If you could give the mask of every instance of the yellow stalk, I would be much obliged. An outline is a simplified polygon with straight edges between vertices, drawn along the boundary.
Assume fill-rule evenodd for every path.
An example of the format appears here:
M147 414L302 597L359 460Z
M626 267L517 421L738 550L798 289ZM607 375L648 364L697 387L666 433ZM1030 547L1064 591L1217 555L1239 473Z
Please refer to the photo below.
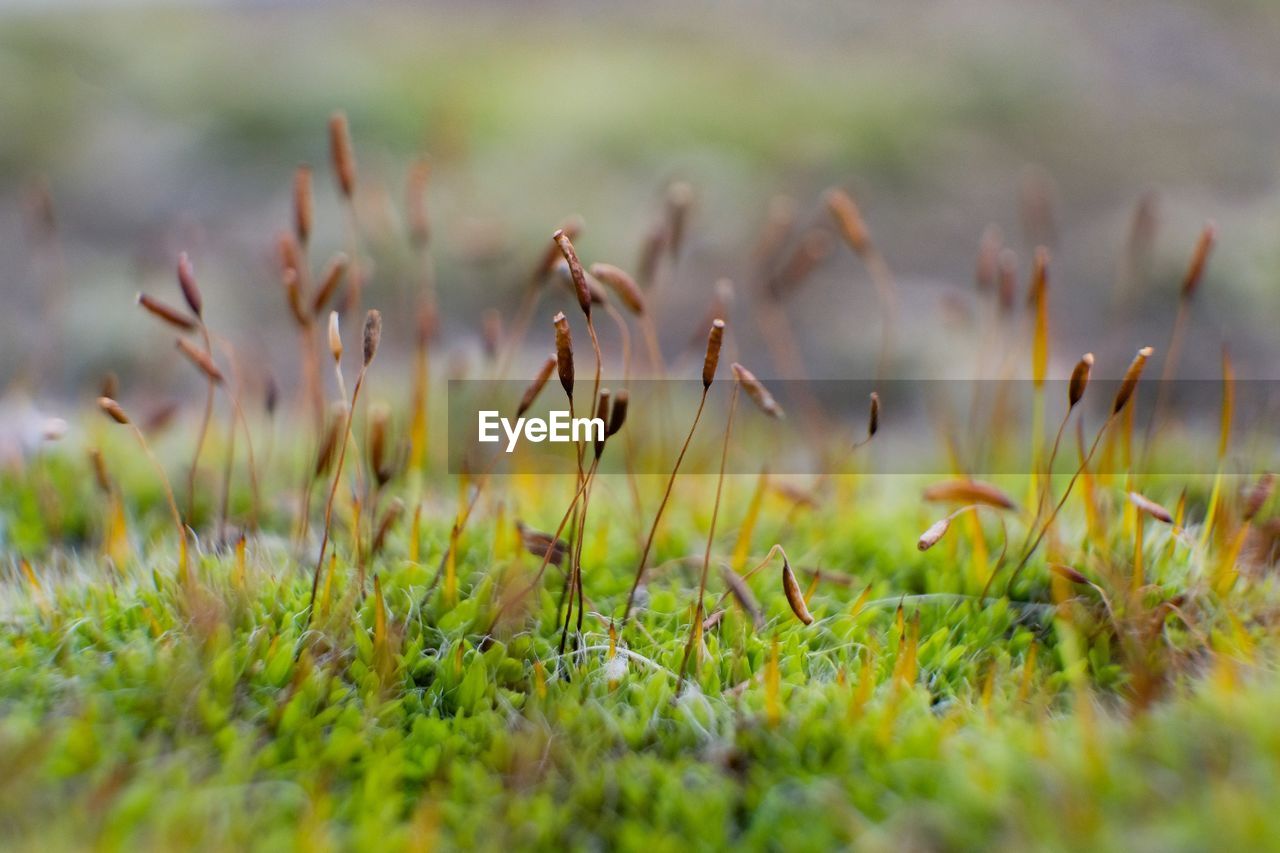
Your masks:
M48 600L31 567L29 562L25 559L21 559L19 563L20 569L25 579L31 587L33 596L39 608L43 614L48 615L50 608Z
M411 530L410 539L408 547L408 558L411 563L415 563L419 562L420 554L420 543L421 521L422 503L418 502L415 507L411 525Z
M868 584L855 601L850 610L849 617L852 618L858 615L863 609L870 595L872 585Z
M547 693L546 684L546 673L545 668L540 660L535 660L534 665L534 683L535 695L540 699L545 699Z
M1234 371L1228 348L1224 346L1222 353L1223 390L1221 406L1220 438L1218 448L1217 468L1208 505L1199 546L1202 551L1208 547L1216 519L1223 474L1223 465L1229 445L1234 406Z
M234 568L232 578L233 587L238 590L242 591L245 587L246 569L246 540L242 536L236 543Z
M113 493L110 499L109 514L105 539L105 552L118 569L128 560L131 552L128 537L127 519L125 513L124 504L118 495Z
M984 713L990 717L992 698L993 700L996 671L997 667L994 659L988 665L986 674L983 681L983 685L980 696L980 705Z
M1143 550L1144 546L1144 526L1143 521L1139 516L1135 521L1134 535L1135 539L1135 546L1132 583L1132 593L1136 602L1145 581L1144 562Z
M1237 578L1236 564L1251 525L1245 523L1239 529L1228 546L1219 557L1213 572L1213 586L1218 595L1225 595L1234 584Z
M320 612L327 614L329 610L333 579L336 572L336 561L337 559L336 554L331 556L329 570L326 577L320 607Z
M1033 642L1028 649L1024 663L1018 694L1019 703L1025 702L1029 699L1036 668L1036 661L1038 648L1037 644Z
M746 563L749 554L751 542L751 536L761 508L764 496L767 490L768 478L767 472L762 470L757 480L757 484L749 503L746 515L741 526L731 560L731 567L734 572L740 574Z
M850 702L849 711L849 718L852 722L860 717L867 703L871 698L874 687L874 651L869 647L862 661L857 687Z

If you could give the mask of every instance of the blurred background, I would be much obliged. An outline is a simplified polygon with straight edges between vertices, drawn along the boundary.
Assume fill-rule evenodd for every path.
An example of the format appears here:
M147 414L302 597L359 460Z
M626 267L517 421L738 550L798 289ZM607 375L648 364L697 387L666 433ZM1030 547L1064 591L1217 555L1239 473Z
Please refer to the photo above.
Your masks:
M108 369L129 386L198 398L202 387L172 352L172 335L133 306L140 289L178 301L172 273L178 251L189 251L205 293L210 325L292 387L294 333L280 286L275 237L291 227L291 184L298 163L315 166L318 209L312 266L343 246L343 221L328 163L327 117L338 108L349 116L361 177L358 205L372 272L364 303L388 310L389 353L408 353L414 324L402 295L415 279L404 234L404 183L414 157L430 157L431 244L443 317L436 349L456 373L479 359L483 310L496 306L509 322L550 233L569 213L582 216L581 254L632 269L674 180L694 189L686 246L665 287L658 332L672 355L697 338L721 276L735 280L736 342L766 376L777 374L746 311L760 291L754 251L769 223L792 218L791 239L826 219L821 193L836 184L853 193L902 290L902 375L973 374L957 357L984 310L973 280L980 236L993 224L1019 259L1020 311L1034 244L1051 246L1053 371L1063 377L1085 348L1099 352L1099 375L1118 376L1137 345L1166 343L1184 270L1204 221L1216 220L1220 238L1194 308L1181 373L1216 378L1220 344L1230 338L1242 376L1271 378L1280 295L1280 5L1264 0L1026 2L745 2L128 3L0 2L0 305L2 384L59 403L90 399ZM787 304L807 373L816 377L870 377L878 344L878 302L862 263L836 242ZM541 304L530 352L549 350L552 299ZM527 376L533 362L516 360L510 375Z

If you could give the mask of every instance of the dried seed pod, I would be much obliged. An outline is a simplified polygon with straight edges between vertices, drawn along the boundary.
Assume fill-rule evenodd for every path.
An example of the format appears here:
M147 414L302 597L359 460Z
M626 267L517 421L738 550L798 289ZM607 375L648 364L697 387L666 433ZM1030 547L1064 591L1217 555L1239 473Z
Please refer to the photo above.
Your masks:
M1055 563L1050 563L1049 568L1053 573L1072 583L1083 585L1091 585L1086 576L1077 570L1067 565Z
M784 552L783 556L782 577L783 589L790 607L795 616L806 625L812 624L814 619L808 608L795 576Z
M313 221L313 210L312 171L308 165L300 165L295 172L293 188L293 198L295 233L300 244L307 245L311 233Z
M343 253L336 253L326 267L312 301L311 312L314 316L319 316L336 292L348 269L350 259Z
M702 382L705 390L709 388L714 380L722 346L725 322L718 318L713 320L711 329L709 333L702 374Z
M869 235L861 214L853 198L841 188L831 188L825 194L826 205L839 230L842 237L859 257L865 257L870 245Z
M531 407L556 368L558 358L554 355L550 355L546 360L533 380L526 389L517 408L516 415L517 419L523 416Z
M736 572L726 566L720 565L721 574L734 599L744 611L750 616L753 626L757 631L763 629L765 623L765 619L763 611L745 580Z
M400 498L395 498L390 503L379 524L371 546L371 556L380 553L391 530L403 515L405 504Z
M610 288L627 307L636 315L643 315L645 311L645 303L643 295L636 281L624 271L614 265L603 263L594 263L590 268L590 275Z
M668 233L666 223L660 220L649 229L645 236L636 268L638 281L646 288L652 286L663 253L666 249L668 244Z
M925 489L923 495L924 500L932 502L948 502L970 504L980 504L1006 510L1015 509L1017 505L1010 496L996 486L982 481L965 479L945 481L933 484Z
M1032 283L1030 296L1034 315L1034 328L1032 352L1032 375L1034 384L1038 388L1042 386L1047 375L1048 361L1048 269L1049 255L1046 247L1040 246L1035 249Z
M815 228L804 234L767 285L767 294L775 299L779 299L797 289L829 255L832 248L832 240L828 232Z
M327 428L318 447L313 472L315 477L323 476L331 467L337 452L339 440L345 424L346 408L344 403L338 402L332 406Z
M570 239L562 230L557 230L553 235L553 239L560 250L569 268L578 302L585 316L590 317L592 298L591 292L586 280L585 273Z
M766 268L774 262L783 247L792 235L796 219L797 207L795 200L787 195L776 195L770 199L767 208L765 221L756 239L751 252L751 258L760 268Z
M562 539L553 539L549 534L526 527L522 522L517 521L516 526L525 549L532 555L540 559L545 558L550 550L549 563L558 566L562 565L568 554L569 548L568 543Z
M917 544L918 550L925 551L934 546L948 531L952 520L950 516L941 519L929 527L919 538Z
M112 371L108 371L103 375L100 386L100 396L111 398L118 396L119 386L119 377Z
M265 376L264 401L264 407L268 417L274 416L279 403L279 387L277 382L273 375L269 373Z
M211 381L216 384L220 384L225 380L221 371L215 364L209 354L199 349L185 338L178 338L176 342L178 349Z
M625 390L621 390L615 395L606 433L608 437L618 433L625 423L629 405L629 393Z
M102 453L97 447L89 449L89 458L94 474L96 484L100 491L106 494L112 493L112 486Z
M1068 395L1069 407L1074 408L1083 397L1090 379L1092 367L1094 363L1094 357L1092 353L1086 353L1077 364L1073 370L1069 384Z
M608 433L607 426L610 420L610 412L611 392L606 388L601 388L599 394L595 416L605 427L601 433L594 441L594 451L596 458L600 457L603 451Z
M379 486L385 485L394 466L390 465L390 455L388 451L388 440L390 421L390 410L385 404L379 404L371 407L368 414L369 424L368 448L370 468L374 473Z
M302 259L302 252L298 242L294 235L286 231L281 231L277 238L277 250L278 260L282 273L295 272L301 279Z
M124 410L113 398L105 397L98 397L97 403L100 409L112 419L119 424L124 425L128 425L130 421Z
M146 414L142 424L143 431L149 434L161 431L171 424L180 409L180 404L176 401L168 401L155 406Z
M1013 311L1016 297L1017 285L1017 255L1012 249L1005 249L999 253L998 262L998 302L1001 314L1007 315Z
M1126 371L1113 403L1113 415L1118 414L1127 405L1135 390L1148 359L1153 354L1153 350L1150 346L1140 349Z
M377 309L371 309L367 312L363 332L363 365L366 369L374 359L380 342L382 330L382 315Z
M1003 238L1001 230L995 225L989 225L983 232L980 240L975 268L975 278L978 290L982 292L992 291L997 288L1000 274L1000 256Z
M553 269L557 261L563 257L558 242L553 240L546 248L534 270L532 281L534 285L541 283ZM557 233L561 233L571 240L576 239L581 232L583 225L581 218L575 214L564 220L557 229Z
M870 399L868 425L867 434L867 440L870 440L878 431L880 415L880 399L878 393L874 391L869 394Z
M1192 298L1200 285L1209 255L1216 241L1216 225L1211 221L1205 224L1199 237L1181 287L1180 296L1184 301Z
M605 305L608 301L608 292L604 285L591 274L587 272L585 279L590 297L593 305ZM570 275L569 280L572 285L572 280ZM567 274L567 265L565 265L566 269Z
M748 396L762 412L771 417L778 419L783 419L786 415L771 394L754 374L739 363L734 362L731 367L736 379Z
M344 113L339 111L332 114L329 120L329 136L331 161L341 194L349 200L353 197L356 180L356 167L347 118Z
M771 491L777 494L786 501L798 507L814 508L818 506L819 502L813 491L806 490L792 483L775 481L770 481L768 485Z
M136 303L154 316L181 331L190 331L197 328L197 322L177 309L162 301L140 292L136 296Z
M415 161L409 172L406 189L406 210L410 242L416 248L420 249L428 245L430 234L430 225L426 199L426 193L431 171L430 163L424 156Z
M343 353L343 346L340 334L339 321L339 316L338 311L334 310L330 312L328 326L328 344L330 352L334 360L335 364L340 363L341 357Z
M679 181L671 184L668 188L666 196L666 218L667 246L671 257L675 257L682 247L689 213L693 205L694 195L692 187L687 182Z
M1275 478L1274 474L1270 472L1263 473L1257 482L1249 491L1246 497L1242 513L1244 521L1251 522L1269 499L1273 491Z
M574 367L572 343L569 325L563 312L558 312L553 319L555 330L556 353L558 373L561 384L567 396L572 399L574 383Z
M1174 524L1174 519L1170 511L1163 506L1149 499L1137 492L1131 491L1127 493L1129 501L1142 512L1166 524Z
M284 286L287 305L294 320L301 327L305 327L310 323L310 318L304 307L299 275L295 268L284 268L282 275L282 282Z
M184 252L179 255L177 266L177 277L180 288L187 303L193 314L202 319L203 299L195 278L193 267L187 254Z

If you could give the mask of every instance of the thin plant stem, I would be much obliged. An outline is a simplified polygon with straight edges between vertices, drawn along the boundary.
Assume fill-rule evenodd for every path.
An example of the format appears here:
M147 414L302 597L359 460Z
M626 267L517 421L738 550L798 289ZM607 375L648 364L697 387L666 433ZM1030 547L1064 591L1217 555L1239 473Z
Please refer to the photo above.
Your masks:
M1063 494L1030 546L1026 548L1006 584L1006 597L1014 582L1026 565L1069 497L1077 479L1089 464L1097 449L1101 440L1116 416L1114 411L1100 427L1088 452L1072 476ZM989 578L983 593L984 599L995 573Z
M579 487L551 537L551 541L544 555L539 568L530 584L522 590L520 594L509 599L500 606L489 626L486 635L491 635L504 614L514 601L519 601L536 589L542 578L548 566L555 551L555 546L561 534L568 523L579 500L586 490L587 482L583 482ZM592 474L595 469L595 463L593 463Z
M683 443L666 485L665 490L646 539L637 568L635 577L627 598L621 623L625 624L634 605L635 595L644 575L645 566L651 551L658 526L669 502L674 483L704 409L710 386L704 388L689 431Z
M741 382L735 381L732 389L724 436L714 504L702 565L694 618L679 672L679 683L683 684L688 665L703 618L704 609L703 600L705 594L711 554L721 500L733 422Z
M187 530L185 526L165 470L153 452L140 429L130 421L128 425L138 443L159 477L174 524L179 536L180 560L180 575L185 581L188 571Z
M210 377L207 380L207 389L205 406L194 452L191 466L188 476L188 492L187 517L191 518L194 514L194 507L197 472L200 459L212 416L215 398L216 384L214 378ZM212 358L213 353L211 341L207 326L202 318L196 318L207 355Z
M326 503L322 540L313 577L313 581L308 609L308 627L314 611L314 607L319 581L330 536L332 519L332 513L337 491L341 482L347 446L351 439L351 426L356 403L367 371L367 364L358 373L351 399L351 404L346 413L342 441L335 467L333 481Z

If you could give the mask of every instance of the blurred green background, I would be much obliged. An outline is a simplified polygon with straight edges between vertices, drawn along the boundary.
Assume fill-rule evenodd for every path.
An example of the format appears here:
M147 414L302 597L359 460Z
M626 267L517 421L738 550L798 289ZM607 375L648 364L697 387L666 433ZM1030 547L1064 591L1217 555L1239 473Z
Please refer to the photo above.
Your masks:
M131 304L137 289L171 295L173 258L189 250L207 294L211 324L288 377L293 337L273 262L274 236L289 225L292 170L302 161L316 165L320 208L314 265L343 243L327 160L326 118L336 108L349 114L364 187L361 215L395 233L409 161L422 152L431 157L433 237L446 317L440 348L458 360L473 352L484 306L513 312L521 285L551 230L569 212L584 216L583 255L631 267L671 180L690 181L697 199L687 256L664 309L663 339L679 346L695 332L719 276L736 279L742 300L752 299L750 249L776 196L793 199L799 223L822 220L821 190L836 183L852 190L901 282L906 309L901 344L920 355L908 368L930 376L974 305L973 267L979 235L994 222L1021 257L1023 281L1034 235L1026 234L1019 198L1039 188L1052 198L1054 366L1064 376L1083 348L1098 350L1101 373L1115 375L1136 345L1166 340L1182 271L1203 221L1216 219L1221 239L1195 312L1183 373L1215 377L1219 342L1231 336L1243 375L1266 376L1280 303L1280 5L1268 2L1075 2L761 2L119 5L15 4L0 15L0 253L0 357L7 383L22 381L46 396L86 395L107 368L163 388L199 390L171 355L171 340ZM838 250L790 305L812 375L868 375L876 338L876 302L862 267ZM1157 215L1148 277L1118 290L1136 204L1149 193ZM32 213L33 189L42 185L53 199L57 237L44 239ZM381 262L365 304L393 304L395 265ZM759 343L745 320L738 333L747 349Z

